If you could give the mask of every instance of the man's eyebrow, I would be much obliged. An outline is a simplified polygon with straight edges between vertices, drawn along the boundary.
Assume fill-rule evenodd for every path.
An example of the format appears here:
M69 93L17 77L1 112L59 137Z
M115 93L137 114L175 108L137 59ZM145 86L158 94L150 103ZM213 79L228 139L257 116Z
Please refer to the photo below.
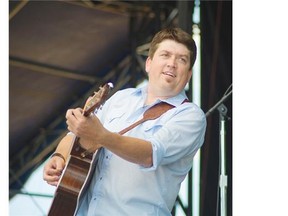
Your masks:
M182 57L189 58L189 56L185 54L180 54L179 57Z
M182 57L184 57L188 59L189 58L189 54L177 54L177 56ZM160 54L162 52L170 53L172 53L174 52L164 49L163 50L159 50Z

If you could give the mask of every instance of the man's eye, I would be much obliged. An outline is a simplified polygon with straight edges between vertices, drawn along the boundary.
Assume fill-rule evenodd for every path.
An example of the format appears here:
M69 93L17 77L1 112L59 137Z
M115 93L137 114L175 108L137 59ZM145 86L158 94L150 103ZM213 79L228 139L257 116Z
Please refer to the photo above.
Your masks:
M179 58L180 62L187 63L187 62L186 58Z

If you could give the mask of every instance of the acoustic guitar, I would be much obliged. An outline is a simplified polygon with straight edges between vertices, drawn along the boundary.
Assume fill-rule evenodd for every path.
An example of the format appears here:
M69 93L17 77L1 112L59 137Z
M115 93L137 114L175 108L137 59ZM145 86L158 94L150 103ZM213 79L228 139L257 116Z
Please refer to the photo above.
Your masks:
M48 216L71 216L75 215L77 210L79 206L79 202L83 194L87 188L89 184L93 173L95 168L96 160L95 162L97 153L92 151L92 152L81 147L79 142L79 138L75 136L73 141L70 153L69 158L64 169L61 177L57 186L51 206L48 213ZM92 112L101 107L106 100L108 96L110 89L113 88L112 83L108 83L99 88L99 91L93 93L95 94L88 99L83 109L83 115L86 117L92 113Z

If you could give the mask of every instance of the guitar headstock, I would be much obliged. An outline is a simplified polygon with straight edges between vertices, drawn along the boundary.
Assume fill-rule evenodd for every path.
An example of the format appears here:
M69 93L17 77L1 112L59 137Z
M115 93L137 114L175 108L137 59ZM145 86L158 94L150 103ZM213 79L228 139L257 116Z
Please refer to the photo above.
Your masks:
M96 92L94 92L93 96L89 97L87 100L85 105L83 109L84 114L82 115L87 116L97 108L98 108L105 103L106 100L110 91L113 87L113 84L111 83L107 83L102 86L98 88L100 89Z

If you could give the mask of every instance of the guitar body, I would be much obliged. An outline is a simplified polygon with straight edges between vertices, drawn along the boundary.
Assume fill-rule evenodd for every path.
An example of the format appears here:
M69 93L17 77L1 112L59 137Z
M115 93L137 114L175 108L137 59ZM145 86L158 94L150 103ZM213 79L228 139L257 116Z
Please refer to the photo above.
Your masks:
M97 151L95 152L82 148L79 142L79 138L75 136L73 140L69 158L63 171L55 192L53 200L51 206L49 210L48 216L71 216L75 215L79 206L81 198L85 192L89 184L94 172L97 160ZM101 106L105 101L111 88L113 87L112 83L108 83L99 88L101 89L88 99L83 110L83 116L87 117L93 111Z
M87 155L84 159L81 155L85 150L82 149L78 143L79 139L75 137L69 160L68 161L58 185L49 211L48 216L72 216L76 214L76 210L78 209L80 200L87 188L93 175L95 168L95 159L96 153Z

